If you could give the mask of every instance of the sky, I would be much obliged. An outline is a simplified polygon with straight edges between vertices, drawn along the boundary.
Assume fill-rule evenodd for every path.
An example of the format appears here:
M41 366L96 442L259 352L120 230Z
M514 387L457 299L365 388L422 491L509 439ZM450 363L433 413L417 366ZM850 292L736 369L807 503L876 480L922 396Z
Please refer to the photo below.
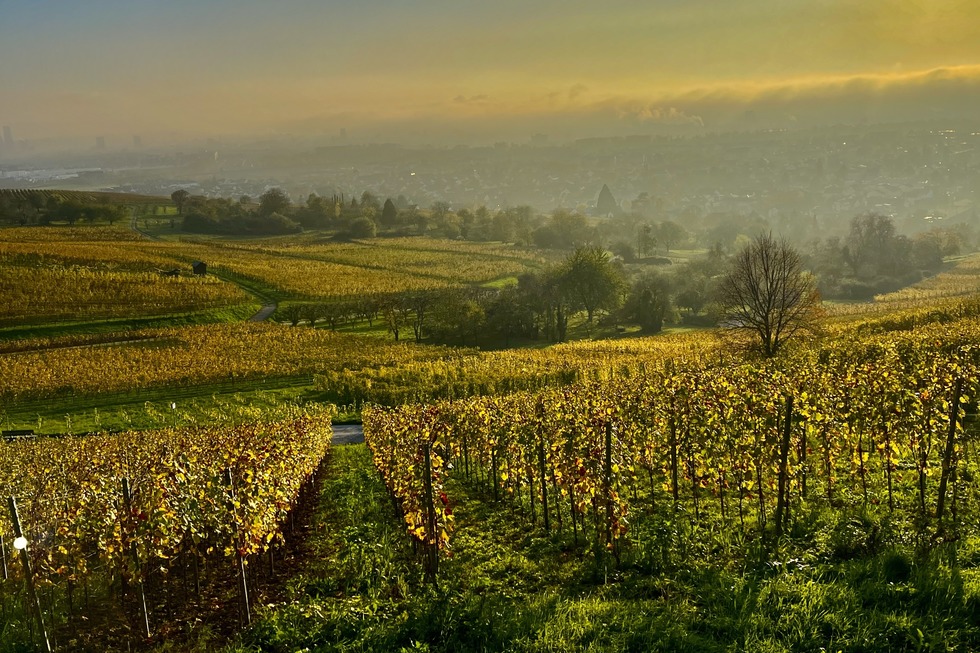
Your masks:
M537 132L567 136L590 136L662 130L692 131L880 121L964 118L974 115L980 99L980 2L974 0L529 0L33 0L0 0L0 123L12 126L17 139L133 135L221 136L245 134L333 134L344 128L353 137L410 141L414 138L461 140L526 139Z

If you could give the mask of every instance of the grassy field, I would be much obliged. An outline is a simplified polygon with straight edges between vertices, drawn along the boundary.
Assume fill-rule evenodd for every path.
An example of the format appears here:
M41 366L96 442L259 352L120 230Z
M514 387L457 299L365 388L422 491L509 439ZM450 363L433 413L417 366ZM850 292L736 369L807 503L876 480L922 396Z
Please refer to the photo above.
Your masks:
M954 543L917 558L904 546L874 542L875 534L885 524L858 516L841 519L813 514L813 521L822 523L814 538L792 538L771 557L732 555L719 565L702 559L696 530L669 541L658 535L658 524L670 516L654 511L637 518L636 528L652 538L644 551L597 569L593 555L578 553L569 533L526 532L509 512L472 487L457 482L449 490L460 499L454 506L459 532L453 557L442 562L438 587L424 583L409 541L362 444L334 449L312 532L310 566L289 583L289 595L279 604L263 608L258 622L225 651L232 653L271 651L662 651L924 651L975 650L979 643L980 578L978 542ZM745 550L744 542L731 542L733 552Z

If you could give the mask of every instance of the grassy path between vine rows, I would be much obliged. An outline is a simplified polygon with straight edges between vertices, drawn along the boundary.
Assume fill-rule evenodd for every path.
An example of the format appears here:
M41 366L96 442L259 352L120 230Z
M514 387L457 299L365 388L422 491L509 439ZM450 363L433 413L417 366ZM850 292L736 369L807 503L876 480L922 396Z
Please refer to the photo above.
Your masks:
M812 556L751 564L738 555L721 565L700 562L696 533L687 542L636 554L619 569L596 570L592 556L571 545L571 534L529 535L527 527L503 505L482 500L453 480L449 485L457 519L452 558L442 560L438 587L424 584L411 545L363 444L334 447L309 540L310 564L289 582L283 603L259 608L259 619L226 652L293 651L821 651L921 651L976 650L980 642L980 577L968 560L952 567L949 549L920 561L896 548L873 549L834 558L835 537L861 538L871 535L872 526L852 517L803 546L813 546ZM655 541L655 525L637 515L638 527Z

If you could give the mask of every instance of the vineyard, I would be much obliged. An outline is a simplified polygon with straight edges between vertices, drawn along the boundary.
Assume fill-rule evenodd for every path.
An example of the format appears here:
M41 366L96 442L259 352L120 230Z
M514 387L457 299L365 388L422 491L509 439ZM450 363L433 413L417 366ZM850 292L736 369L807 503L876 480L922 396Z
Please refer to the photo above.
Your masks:
M308 238L277 242L147 241L130 228L95 226L87 227L14 227L0 231L0 289L9 300L0 310L0 320L5 326L71 318L90 319L148 316L211 310L245 304L249 297L221 276L282 299L330 302L483 284L515 276L542 266L546 260L536 253L501 246L465 244L429 239L394 239L381 245L365 242L343 243L311 243ZM213 274L203 278L190 278L190 264L196 260L205 261ZM162 274L177 269L176 278Z
M829 315L835 317L858 317L906 311L911 308L938 303L975 294L980 284L980 257L965 257L950 268L908 287L894 292L876 296L873 302L864 302L845 304L834 304L828 308Z
M0 444L0 479L7 491L0 550L5 569L0 592L0 650L50 640L59 650L146 647L169 639L180 621L223 609L222 632L196 650L213 650L239 627L233 650L653 650L828 650L975 650L980 636L968 617L980 603L980 513L977 402L980 385L979 263L966 257L945 272L871 303L838 305L807 341L793 341L773 360L742 354L732 337L706 330L498 351L407 343L330 330L338 325L312 313L294 324L248 323L106 331L0 342L0 422L5 430L57 434ZM0 289L7 301L3 322L164 314L243 304L244 292L216 277L162 276L163 271L203 259L216 274L292 303L348 306L353 331L387 319L380 308L368 317L352 299L493 283L547 266L549 259L517 248L419 238L332 242L310 234L257 241L145 240L129 228L10 228L0 233ZM363 422L365 442L327 456L334 410ZM301 538L291 528L299 507L315 515L300 570L288 568ZM886 605L870 626L854 606L872 606Z
M178 247L147 249L131 230L99 227L63 229L33 227L3 230L0 242L0 295L5 299L0 308L0 326L38 324L62 321L95 320L126 317L161 316L226 308L249 303L250 297L237 287L214 277L195 277L190 275L190 265ZM177 275L164 275L171 270L177 270Z
M208 257L221 269L250 280L260 282L288 295L306 299L355 297L486 283L541 268L547 260L537 253L491 245L485 246L422 238L406 239L387 239L381 243L364 242L311 244L307 241L249 244L209 243L209 252L199 252L200 257Z
M80 267L25 265L6 265L0 258L0 293L6 301L0 307L0 324L22 324L28 322L126 317L191 312L237 305L248 301L249 297L236 287L211 277L166 277L154 272L133 272L111 271Z
M963 576L974 573L980 501L973 479L980 469L974 425L980 364L980 327L973 319L880 335L844 337L802 348L779 362L706 361L690 358L667 358L659 365L624 370L610 378L540 391L364 411L365 436L389 491L396 500L408 534L417 541L424 569L435 580L440 561L453 554L455 506L475 494L511 513L527 534L560 539L582 555L593 556L598 577L628 568L662 575L694 559L714 565L763 563L807 567L871 554L892 547L907 547L923 555L959 548Z
M326 454L330 438L329 408L282 409L262 422L36 440L0 444L0 477L10 500L0 542L5 562L1 600L7 625L2 636L5 642L47 638L53 646L68 645L88 621L111 628L100 636L104 644L113 637L131 638L129 628L138 633L134 641L152 640L158 624L180 607L203 606L210 595L209 585L237 575L241 618L248 622L249 592L256 588L259 565L272 565L289 532L289 515ZM111 625L119 620L131 626L121 630ZM15 563L10 542L23 558Z
M77 346L80 340L75 338L50 340L18 342L18 350L0 355L0 377L5 379L0 399L10 402L72 394L99 394L162 387L194 386L213 382L312 375L320 371L385 367L453 356L457 350L389 342L378 339L364 339L323 330L296 329L263 323L239 323L184 328L141 331L130 334L130 342Z

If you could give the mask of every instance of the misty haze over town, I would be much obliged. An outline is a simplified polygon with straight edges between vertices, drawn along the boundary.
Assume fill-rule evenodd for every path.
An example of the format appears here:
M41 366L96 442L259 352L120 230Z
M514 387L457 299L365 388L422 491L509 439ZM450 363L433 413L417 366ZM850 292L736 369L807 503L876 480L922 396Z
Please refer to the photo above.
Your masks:
M257 3L149 3L139 6L103 1L88 5L4 3L2 85L0 187L107 189L166 195L178 187L209 197L255 196L280 186L298 203L312 193L358 195L365 191L425 208L442 201L455 208L532 206L536 211L593 210L600 189L607 184L623 211L687 223L724 218L759 220L796 239L843 229L853 215L874 210L891 216L912 234L937 221L976 221L980 80L980 19L969 2L782 2L755 0L718 7L706 2L614 3L600 7L582 3L420 3L370 2L336 8L300 2L276 10Z

